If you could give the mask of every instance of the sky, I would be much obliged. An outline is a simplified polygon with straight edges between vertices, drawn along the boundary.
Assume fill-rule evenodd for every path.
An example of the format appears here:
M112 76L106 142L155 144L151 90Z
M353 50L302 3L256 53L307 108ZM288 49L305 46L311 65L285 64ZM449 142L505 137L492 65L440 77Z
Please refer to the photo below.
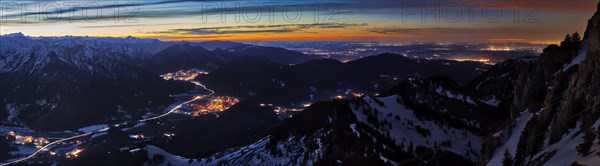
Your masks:
M45 0L25 1L4 0L0 2L0 34L21 33L31 36L103 36L120 37L131 36L147 38L156 38L167 41L227 40L236 41L374 41L397 42L512 42L557 43L568 33L578 31L583 33L588 19L596 12L597 0L369 0L263 0L255 1L233 0L70 0L55 1Z

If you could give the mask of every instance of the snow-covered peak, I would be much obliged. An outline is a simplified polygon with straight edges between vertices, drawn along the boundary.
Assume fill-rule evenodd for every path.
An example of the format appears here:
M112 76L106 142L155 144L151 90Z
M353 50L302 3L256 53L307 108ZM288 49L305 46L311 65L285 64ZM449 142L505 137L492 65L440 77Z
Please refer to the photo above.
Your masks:
M60 37L29 37L19 33L0 36L0 41L3 45L0 45L0 73L24 71L30 71L35 72L35 70L43 68L49 61L46 57L51 53L56 54L58 58L84 71L92 73L93 66L97 64L114 60L124 62L143 60L148 58L152 55L144 49L153 47L146 45L161 44L161 42L155 39L145 39L130 37L123 38L70 36Z
M25 35L20 32L16 33L14 33L2 35L4 37L25 37Z

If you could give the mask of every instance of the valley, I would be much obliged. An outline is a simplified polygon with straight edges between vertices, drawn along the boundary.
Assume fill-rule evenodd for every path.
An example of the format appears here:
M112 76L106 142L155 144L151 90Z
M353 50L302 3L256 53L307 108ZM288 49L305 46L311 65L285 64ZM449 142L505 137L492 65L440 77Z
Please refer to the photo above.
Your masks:
M211 96L215 92L209 89L205 89L204 85L194 82L198 89L209 92L206 94L190 94L186 95L187 100L177 102L168 107L164 113L157 115L150 115L149 117L132 122L128 122L106 125L97 125L81 128L77 134L78 135L68 136L73 131L65 131L59 134L62 135L67 135L66 138L59 138L56 141L49 141L42 137L38 138L34 138L30 136L25 136L17 135L16 131L11 131L2 134L7 136L9 140L13 139L15 144L17 144L24 146L23 148L31 148L29 144L34 144L37 150L31 154L21 158L8 160L7 162L0 163L0 165L7 165L19 163L35 157L39 154L45 157L59 157L74 158L78 156L78 154L84 150L78 146L86 143L86 139L93 139L101 135L105 135L109 129L131 129L142 126L149 121L159 120L159 119L174 113L180 113L182 108L194 102ZM164 78L166 79L185 80L191 76L187 75L179 76ZM202 109L194 109L204 113L209 113L206 111L221 111L225 109L222 108L208 110ZM67 153L63 156L60 152L70 147L76 147L74 150ZM52 135L45 133L29 133L27 134L40 135ZM217 107L212 103L208 103L206 107ZM201 73L193 73L194 77ZM130 128L126 128L123 126L134 126ZM58 138L47 138L50 139L56 139ZM195 112L193 116L197 116ZM168 136L167 132L164 136ZM21 150L21 146L17 147Z

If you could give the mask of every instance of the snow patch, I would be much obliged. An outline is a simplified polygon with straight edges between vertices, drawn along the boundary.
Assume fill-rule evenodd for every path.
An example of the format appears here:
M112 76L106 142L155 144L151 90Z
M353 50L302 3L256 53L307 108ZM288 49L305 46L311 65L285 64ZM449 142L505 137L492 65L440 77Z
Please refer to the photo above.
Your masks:
M356 128L356 124L352 123L354 124L350 124L350 128L352 129L353 133L355 133L356 134L358 138L360 138L360 134L357 130Z
M104 129L107 129L109 125L105 124L97 124L99 125L95 125L84 127L77 130L84 133L86 133L96 131Z
M146 150L148 154L148 158L149 157L151 161L155 155L160 155L164 156L164 160L163 163L158 164L161 165L187 165L189 159L187 159L183 157L171 154L167 152L162 149L155 146L149 145L143 148Z
M106 132L99 132L101 133L97 133L91 136L92 139L102 136L109 134Z
M563 67L562 71L565 71L571 67L575 65L578 65L582 63L585 59L589 45L589 41L588 40L584 40L581 45L581 49L579 50L579 54L573 59L572 60L569 64L567 64Z
M497 165L502 165L502 162L504 157L504 153L508 148L509 153L514 157L516 153L516 151L521 135L525 128L527 123L533 116L533 114L528 111L524 111L516 121L516 124L510 137L503 145L496 149L492 158L488 164L486 165L490 166Z
M500 102L501 101L497 100L495 97L487 100L479 100L482 102L491 106L498 107Z

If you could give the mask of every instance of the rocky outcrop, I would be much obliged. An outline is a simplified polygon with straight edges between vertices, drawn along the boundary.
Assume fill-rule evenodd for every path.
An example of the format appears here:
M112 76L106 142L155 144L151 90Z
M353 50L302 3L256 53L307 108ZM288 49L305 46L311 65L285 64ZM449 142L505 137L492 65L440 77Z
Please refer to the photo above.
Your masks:
M519 112L524 110L537 111L544 106L544 99L548 92L548 87L550 87L555 83L554 78L557 72L562 69L565 64L571 61L571 60L577 53L573 50L578 50L579 40L574 40L570 37L567 37L561 44L560 46L556 45L551 45L545 48L542 53L538 58L534 65L523 69L515 86L515 94L513 111Z
M531 68L523 70L515 87L515 95L512 110L513 115L517 115L524 111L535 113L520 136L515 159L517 165L543 164L550 161L556 161L555 157L564 158L564 152L572 153L577 152L578 157L570 157L568 162L564 159L558 160L566 164L571 164L584 159L588 161L596 161L588 157L592 144L596 138L595 128L600 116L599 108L600 100L600 74L600 22L600 12L597 12L590 20L583 40L579 40L579 34L568 35L560 45L549 45L539 57L536 63ZM512 116L513 121L518 116ZM580 144L575 147L571 144Z
M578 67L578 71L572 74L568 83L568 87L565 92L552 127L555 129L551 135L551 141L557 141L568 129L573 127L579 116L583 119L582 128L590 128L595 121L597 121L600 113L600 107L598 107L600 103L600 18L600 12L597 12L590 20L586 32L585 40L590 43L589 44L585 58Z

